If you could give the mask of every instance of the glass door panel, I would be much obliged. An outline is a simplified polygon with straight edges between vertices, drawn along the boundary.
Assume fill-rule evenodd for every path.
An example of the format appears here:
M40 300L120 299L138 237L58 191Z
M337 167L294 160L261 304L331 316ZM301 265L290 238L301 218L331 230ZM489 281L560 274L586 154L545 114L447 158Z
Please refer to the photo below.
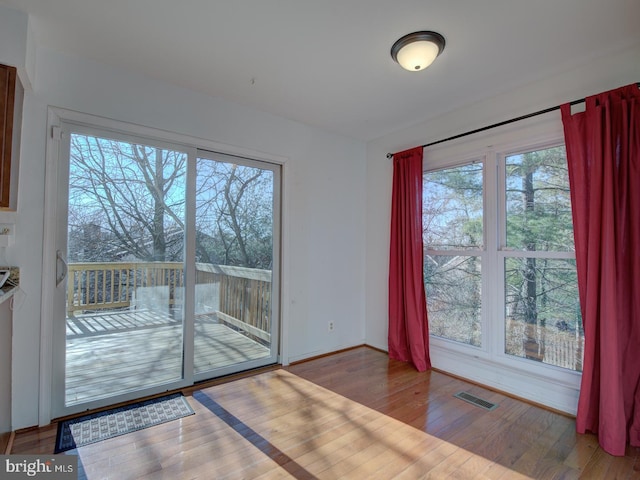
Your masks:
M165 148L82 133L71 133L69 139L67 257L65 390L64 407L71 407L175 382L183 379L183 316L185 199L187 154Z
M275 362L277 355L277 323L271 320L277 317L277 291L273 265L278 265L277 253L277 234L278 190L275 186L279 183L277 167L229 156L202 153L197 160L196 173L196 211L195 215L196 257L194 368L197 379Z

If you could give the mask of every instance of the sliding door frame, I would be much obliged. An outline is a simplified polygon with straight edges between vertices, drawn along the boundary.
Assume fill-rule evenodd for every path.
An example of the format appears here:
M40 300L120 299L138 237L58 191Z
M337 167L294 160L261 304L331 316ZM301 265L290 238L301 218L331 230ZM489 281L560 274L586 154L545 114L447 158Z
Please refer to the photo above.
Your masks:
M199 160L208 160L223 163L233 163L240 166L260 169L270 171L273 175L273 185L272 208L273 217L272 234L272 276L271 283L272 287L271 294L271 317L277 321L271 321L271 331L270 354L268 358L262 358L243 362L244 369L251 369L279 362L279 339L280 323L276 320L280 318L280 289L281 268L277 268L281 263L281 213L282 169L280 164L203 149L197 149L196 161L190 167L189 185L192 187L193 197L188 199L190 208L195 209L196 201L196 165ZM235 372L233 365L221 367L201 372L194 372L194 381L196 382L230 374ZM192 290L188 294L193 296L195 289L195 269L189 269L189 274L194 276L190 279L189 284ZM189 223L188 227L195 231L195 211L188 217L193 224ZM191 235L192 241L193 254L190 258L195 258L195 237Z
M279 189L279 211L274 211L274 217L279 217L279 225L273 225L280 237L280 248L274 248L274 284L278 281L278 288L274 290L274 304L278 310L274 312L274 344L272 350L276 363L287 364L288 350L286 328L288 322L286 304L286 259L282 252L287 250L288 238L285 219L287 211L287 158L245 148L227 145L203 139L53 107L48 109L45 190L45 201L42 294L41 315L39 399L39 425L47 425L55 417L53 393L60 379L54 376L54 329L56 311L52 308L56 297L56 275L58 270L56 250L56 234L57 218L67 212L58 212L57 201L59 194L58 181L59 171L67 160L63 152L64 132L62 127L65 123L83 125L113 132L123 136L137 137L178 146L189 155L187 175L187 210L186 229L195 229L195 189L191 188L195 183L195 160L199 151L213 152L240 157L261 163L269 163L278 166L280 171L279 180L276 185ZM173 389L195 384L201 375L194 375L193 355L185 355L183 366L184 371L182 380L171 385ZM185 273L185 296L194 294L195 284L195 272L190 268ZM195 258L195 238L188 234L185 246L185 258ZM193 354L193 322L188 321L184 330L185 342L190 342ZM185 320L194 314L192 302L185 302ZM154 393L150 390L137 391L135 397ZM168 389L160 386L159 391Z

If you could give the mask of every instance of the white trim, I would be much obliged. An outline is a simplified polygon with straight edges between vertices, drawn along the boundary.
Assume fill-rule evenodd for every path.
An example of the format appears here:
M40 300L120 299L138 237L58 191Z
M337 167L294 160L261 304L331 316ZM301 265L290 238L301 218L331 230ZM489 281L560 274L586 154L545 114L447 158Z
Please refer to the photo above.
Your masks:
M55 244L56 222L57 214L56 210L57 204L58 177L59 149L60 138L53 135L53 127L60 128L60 118L56 111L48 108L46 153L45 158L45 194L44 217L43 246L43 261L41 287L42 291L40 341L40 366L38 422L40 426L48 425L51 419L52 401L53 332L53 311L51 307L55 293L56 261Z
M189 264L186 259L195 258L196 243L194 235L187 235L187 232L195 232L195 199L197 148L190 148L187 153L188 157L186 166L187 170L185 208L185 241L183 267L185 273L184 286L183 335L183 344L184 352L182 365L183 369L183 380L190 385L194 382L195 327L194 322L184 321L195 316L195 307L194 302L185 300L195 298L195 268L186 268ZM195 266L195 261L190 265Z
M72 123L80 125L89 125L118 133L122 135L135 135L144 137L148 140L155 139L161 142L168 142L174 145L181 145L187 148L195 148L203 150L278 164L283 164L289 161L287 157L247 148L223 143L192 136L140 125L82 113L57 107L48 107L67 123Z
M498 251L498 256L504 258L537 258L560 259L575 259L575 252L569 251L564 252L558 251L550 252L552 251L536 251L514 250L504 248Z
M281 169L281 187L280 218L281 222L280 227L281 236L280 241L280 272L281 276L280 281L281 288L280 295L280 315L281 319L279 335L280 335L280 344L279 361L284 367L290 364L289 354L289 347L290 291L289 283L290 273L290 265L289 256L283 253L290 250L289 212L290 198L290 191L289 184L291 175L290 172L290 164L284 163Z
M535 149L555 142L563 143L563 129L560 116L557 112L551 112L494 129L490 133L484 132L430 147L424 149L424 170L434 170L446 167L464 164L480 158L485 154L517 153L527 151L530 147Z

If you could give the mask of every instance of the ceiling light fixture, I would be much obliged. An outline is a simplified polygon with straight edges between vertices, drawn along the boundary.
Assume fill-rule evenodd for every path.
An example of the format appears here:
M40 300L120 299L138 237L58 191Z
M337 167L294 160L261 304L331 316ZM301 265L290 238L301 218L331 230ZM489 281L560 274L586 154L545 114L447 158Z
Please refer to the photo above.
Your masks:
M405 69L411 71L419 71L428 67L444 49L445 45L445 39L441 34L431 31L418 31L404 36L395 42L391 49L391 55L393 59Z

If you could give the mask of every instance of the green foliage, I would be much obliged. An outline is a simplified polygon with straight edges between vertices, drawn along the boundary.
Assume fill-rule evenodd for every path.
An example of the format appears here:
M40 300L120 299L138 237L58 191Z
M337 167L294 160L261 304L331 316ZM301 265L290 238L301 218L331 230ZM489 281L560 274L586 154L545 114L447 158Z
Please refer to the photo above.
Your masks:
M424 270L431 334L471 345L481 346L481 271L480 258L472 252L483 249L483 164L469 164L425 173L423 177L423 237L426 248ZM578 300L575 260L534 255L523 258L519 255L507 255L504 266L505 283L506 353L544 360L545 336L556 339L561 334L573 341L583 335ZM510 155L504 159L505 224L497 227L506 234L506 251L527 252L570 252L574 250L570 196L564 146ZM567 368L580 368L577 360Z
M578 297L577 279L574 259L536 259L534 270L530 275L526 258L506 258L505 263L505 305L507 317L523 321L532 315L526 310L535 307L535 319L542 325L559 326L561 330L581 331L582 327ZM534 304L529 307L526 284L529 280L535 282L535 297L530 299Z
M564 147L553 148L506 157L506 189L507 247L516 249L534 251L570 251L574 249L569 187Z

